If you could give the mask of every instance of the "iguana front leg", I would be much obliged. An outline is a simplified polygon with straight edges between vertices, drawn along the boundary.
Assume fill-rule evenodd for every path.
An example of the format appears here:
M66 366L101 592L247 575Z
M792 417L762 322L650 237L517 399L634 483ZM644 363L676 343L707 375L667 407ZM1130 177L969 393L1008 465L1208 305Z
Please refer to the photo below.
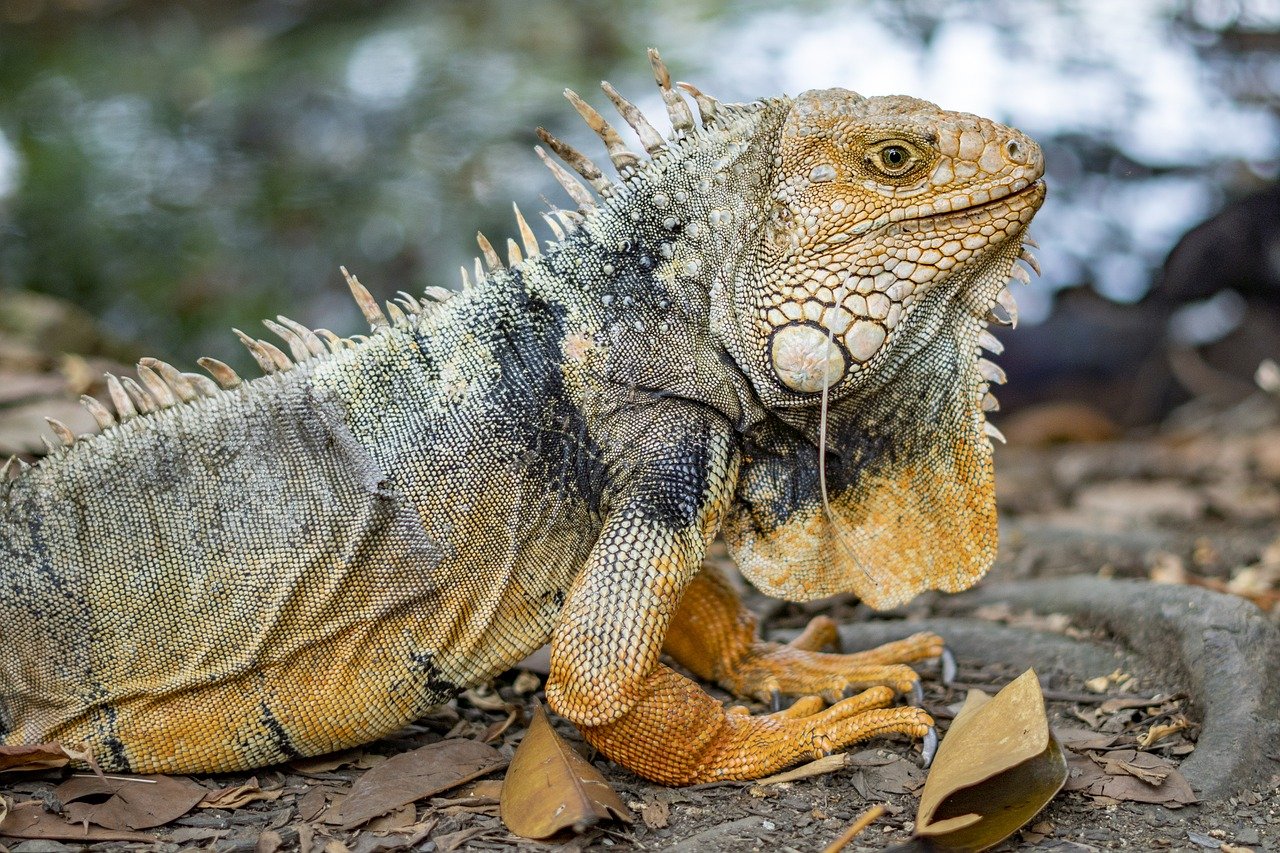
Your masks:
M760 640L756 616L742 604L736 592L718 569L708 563L689 585L666 638L665 651L701 678L716 682L737 695L775 703L780 695L819 695L832 702L859 690L882 685L915 697L919 692L919 675L906 664L938 657L945 650L942 638L928 631L872 649L852 654L830 654L819 651L837 639L833 622L818 616L801 635L787 645Z
M686 588L698 573L706 543L715 531L733 485L736 461L727 426L721 431L703 423L701 435L691 435L643 462L614 499L601 535L569 595L553 638L547 697L553 709L577 725L586 739L610 758L649 779L675 785L757 777L879 734L896 732L923 737L933 722L920 708L888 708L894 691L880 686L815 714L815 702L803 702L788 711L757 717L730 712L691 681L658 662L663 644Z

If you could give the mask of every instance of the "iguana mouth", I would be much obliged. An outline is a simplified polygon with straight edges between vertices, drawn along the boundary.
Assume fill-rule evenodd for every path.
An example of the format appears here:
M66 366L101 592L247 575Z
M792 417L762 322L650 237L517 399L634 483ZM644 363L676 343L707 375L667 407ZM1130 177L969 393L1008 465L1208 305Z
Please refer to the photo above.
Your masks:
M1007 206L1014 200L1038 193L1043 198L1046 182L1041 178L1033 181L1019 179L1008 184L996 185L987 190L982 190L972 193L958 194L940 199L931 206L933 209L918 212L914 215L890 216L890 222L922 221L932 219L938 219L981 210L999 205ZM902 213L908 213L913 209L907 208ZM955 202L965 201L957 207ZM975 195L981 199L975 201Z

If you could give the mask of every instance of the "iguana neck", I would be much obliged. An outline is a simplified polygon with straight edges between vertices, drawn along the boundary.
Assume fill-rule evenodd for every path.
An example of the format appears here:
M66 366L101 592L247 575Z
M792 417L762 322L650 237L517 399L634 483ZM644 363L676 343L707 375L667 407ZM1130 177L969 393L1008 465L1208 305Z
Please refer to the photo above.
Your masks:
M730 354L720 326L725 314L714 307L743 263L768 213L768 187L774 145L786 110L784 102L772 101L728 109L709 127L673 143L638 170L625 169L622 180L567 238L544 253L497 275L489 286L502 290L517 287L534 298L566 308L566 328L578 338L568 348L591 349L596 374L605 385L698 401L717 409L742 429L766 416L746 376Z

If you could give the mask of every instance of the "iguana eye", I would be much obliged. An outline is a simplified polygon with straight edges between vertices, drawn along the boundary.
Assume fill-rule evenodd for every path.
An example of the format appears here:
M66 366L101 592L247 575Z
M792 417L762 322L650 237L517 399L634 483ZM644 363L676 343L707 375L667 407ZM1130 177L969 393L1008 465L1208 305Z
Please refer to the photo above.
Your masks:
M889 177L900 177L913 169L919 161L914 151L906 145L897 142L887 144L875 149L867 154L866 159L867 165L875 171Z

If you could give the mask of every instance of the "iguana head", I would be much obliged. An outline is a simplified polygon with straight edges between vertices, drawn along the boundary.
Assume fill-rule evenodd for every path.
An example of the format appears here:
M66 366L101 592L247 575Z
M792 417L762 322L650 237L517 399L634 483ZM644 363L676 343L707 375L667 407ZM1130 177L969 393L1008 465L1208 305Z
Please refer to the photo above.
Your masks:
M809 91L792 100L778 139L768 189L767 214L751 252L737 271L728 295L733 307L724 332L738 361L768 408L811 408L826 387L832 400L847 396L890 361L895 350L914 345L913 337L935 331L930 323L912 322L930 291L945 287L983 316L999 290L975 286L981 293L968 292L964 284L977 281L995 264L1003 286L1022 234L1044 198L1043 160L1039 147L1022 133L977 116L943 111L930 102L902 96L865 98L845 89Z

